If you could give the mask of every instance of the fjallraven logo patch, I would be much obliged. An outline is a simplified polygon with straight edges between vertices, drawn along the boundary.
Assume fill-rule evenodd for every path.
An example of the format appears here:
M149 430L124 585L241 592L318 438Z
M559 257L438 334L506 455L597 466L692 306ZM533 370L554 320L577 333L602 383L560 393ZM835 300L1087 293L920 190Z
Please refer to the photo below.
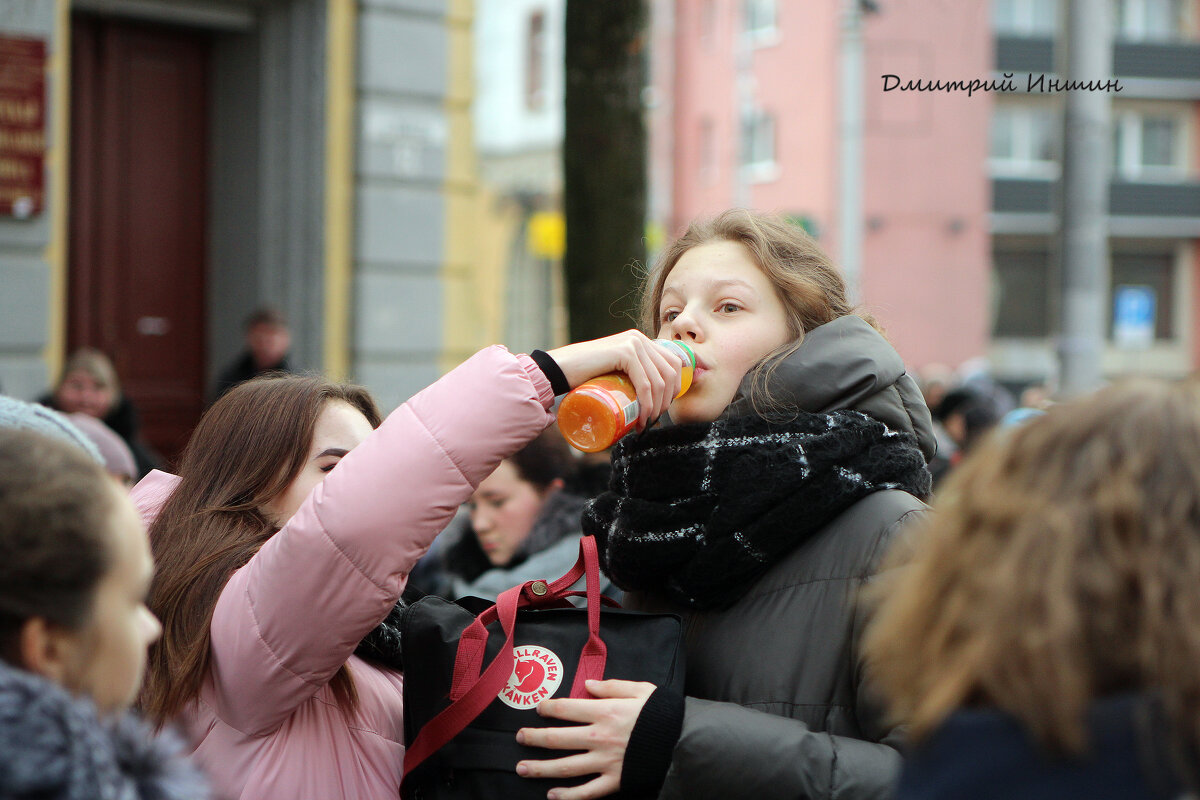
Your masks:
M499 699L511 707L522 710L533 708L542 701L553 696L562 681L562 666L560 658L547 648L535 645L523 645L514 648L515 665L513 673L504 689L499 693Z

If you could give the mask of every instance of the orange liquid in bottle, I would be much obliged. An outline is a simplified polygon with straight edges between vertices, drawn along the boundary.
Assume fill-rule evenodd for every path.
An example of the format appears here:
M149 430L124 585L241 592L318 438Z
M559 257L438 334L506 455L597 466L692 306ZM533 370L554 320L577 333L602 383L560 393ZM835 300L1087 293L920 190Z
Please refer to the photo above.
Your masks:
M634 387L627 377L620 373L610 373L589 380L567 394L558 407L558 425L565 439L574 447L584 452L599 452L610 447L634 429L640 410ZM695 358L689 347L681 343L668 340L655 340L659 344L687 356L689 363L681 372L681 387L676 399L690 388L694 373Z

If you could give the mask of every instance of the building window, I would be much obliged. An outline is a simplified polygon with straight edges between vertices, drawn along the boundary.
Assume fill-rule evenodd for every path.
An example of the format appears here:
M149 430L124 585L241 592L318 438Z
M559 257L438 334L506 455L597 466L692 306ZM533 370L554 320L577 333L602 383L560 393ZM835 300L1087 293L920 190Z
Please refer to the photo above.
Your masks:
M742 132L742 167L751 173L751 179L768 179L776 168L776 125L774 115L760 109L749 113L743 121Z
M1141 290L1148 290L1153 300L1151 305L1153 312L1153 340L1169 340L1175 337L1174 305L1175 301L1175 258L1172 252L1152 253L1114 253L1111 258L1110 307L1108 317L1108 336L1114 339L1115 303L1120 287L1136 287Z
M1058 0L992 0L992 21L996 34L1035 37L1053 37L1057 28Z
M1114 114L1113 127L1113 162L1116 174L1121 179L1143 181L1178 181L1187 178L1186 121L1177 114L1131 111Z
M1171 41L1185 38L1185 32L1187 28L1187 4L1182 0L1115 0L1113 22L1117 37L1128 41Z
M999 338L1045 338L1051 334L1050 281L1050 262L1048 250L1042 249L1020 250L995 249L993 253L993 290L996 294L993 303L995 314L992 329L993 336Z
M529 17L527 37L525 101L528 110L541 110L545 104L545 73L544 66L546 39L545 22L545 13L537 10Z
M776 0L744 0L744 30L754 43L759 44L773 43L778 40L777 17L777 7Z
M1004 177L1036 177L1053 178L1058 175L1058 153L1059 123L1057 111L1050 106L1031 105L997 104L992 113L989 166L993 175Z
M993 281L995 318L992 327L992 335L997 338L1043 338L1051 336L1057 328L1052 301L1059 292L1048 249L1034 246L1025 248L1009 246L993 250ZM1115 302L1123 287L1133 287L1144 294L1147 290L1153 299L1153 340L1170 340L1176 336L1175 256L1173 251L1160 252L1112 253L1110 263L1109 304L1106 315L1107 336L1114 339Z

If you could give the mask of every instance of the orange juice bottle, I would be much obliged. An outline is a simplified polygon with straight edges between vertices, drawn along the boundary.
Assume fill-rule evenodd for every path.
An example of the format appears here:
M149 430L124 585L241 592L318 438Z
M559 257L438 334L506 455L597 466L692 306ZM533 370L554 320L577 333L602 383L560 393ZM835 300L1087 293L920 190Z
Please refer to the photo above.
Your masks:
M558 411L558 425L564 437L573 447L584 452L598 452L609 448L633 429L640 410L634 387L623 373L609 373L591 379L572 390L561 401ZM681 373L681 387L676 399L691 387L696 360L693 351L685 344L679 341L658 339L655 343L673 350L686 358L687 362Z

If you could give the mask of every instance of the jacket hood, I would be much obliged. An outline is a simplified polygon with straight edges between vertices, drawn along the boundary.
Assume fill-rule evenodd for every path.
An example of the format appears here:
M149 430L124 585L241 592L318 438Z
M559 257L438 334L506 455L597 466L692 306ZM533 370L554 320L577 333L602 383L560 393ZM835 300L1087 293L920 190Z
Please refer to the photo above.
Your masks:
M130 498L147 528L151 526L181 480L179 476L155 469L150 472L130 490Z
M52 682L0 662L0 797L33 797L61 800L101 798L117 800L196 800L209 797L202 775L182 756L182 744L172 734L154 735L146 724L129 714L101 720L90 701L73 696Z
M811 413L827 413L839 410L856 410L883 423L892 429L914 435L927 462L935 454L936 448L931 416L916 382L907 373L900 355L875 328L858 316L846 315L807 332L801 345L778 365L769 382L769 390L781 404ZM744 378L725 415L755 414L749 396L754 375L753 371Z

